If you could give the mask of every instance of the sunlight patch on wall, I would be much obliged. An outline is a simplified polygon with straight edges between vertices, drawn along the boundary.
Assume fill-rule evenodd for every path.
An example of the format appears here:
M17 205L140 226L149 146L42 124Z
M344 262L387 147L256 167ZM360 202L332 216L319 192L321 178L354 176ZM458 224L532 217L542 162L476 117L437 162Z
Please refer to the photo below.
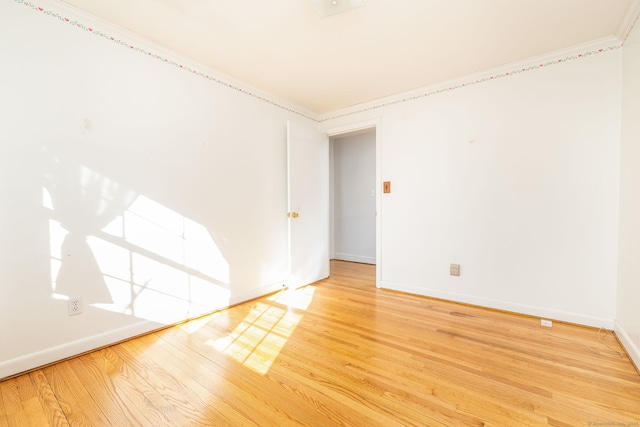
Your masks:
M46 188L42 188L42 203L45 208L53 210L53 204L50 193L49 192Z
M50 255L51 286L52 292L56 293L56 278L58 277L61 265L61 260L62 256L61 251L61 247L64 240L68 233L68 231L64 229L58 221L50 219L49 222Z
M144 196L139 196L135 201L123 214L123 237L129 242L180 264L199 271L208 276L223 283L229 283L229 266L205 227L155 202Z
M50 264L52 296L58 299L66 299L70 296L83 296L88 306L167 324L202 315L227 306L230 300L229 279L229 266L206 227L142 195L138 195L83 165L56 156L42 192L42 206L49 211Z
M177 318L186 318L198 316L212 311L213 307L217 308L228 305L230 294L228 289L164 263L136 253L124 248L96 237L88 237L88 243L104 276L104 280L112 299L112 303L95 303L96 307L112 311L135 316L162 323L172 323Z

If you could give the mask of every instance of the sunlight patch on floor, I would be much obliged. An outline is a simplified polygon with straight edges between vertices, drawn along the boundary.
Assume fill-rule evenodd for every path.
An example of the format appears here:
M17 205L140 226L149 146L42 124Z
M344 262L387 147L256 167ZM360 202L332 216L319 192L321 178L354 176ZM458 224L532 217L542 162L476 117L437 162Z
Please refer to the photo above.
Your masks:
M290 308L294 308L302 310L306 310L312 302L314 295L316 289L312 286L308 286L294 290L290 289L282 292L276 293L267 299L287 306Z
M307 309L313 298L314 288L308 287L303 289L283 291L267 298L266 302L259 302L255 304L249 313L228 336L215 340L210 340L206 343L224 354L229 356L256 372L264 374L268 371L303 317L302 314L293 309Z

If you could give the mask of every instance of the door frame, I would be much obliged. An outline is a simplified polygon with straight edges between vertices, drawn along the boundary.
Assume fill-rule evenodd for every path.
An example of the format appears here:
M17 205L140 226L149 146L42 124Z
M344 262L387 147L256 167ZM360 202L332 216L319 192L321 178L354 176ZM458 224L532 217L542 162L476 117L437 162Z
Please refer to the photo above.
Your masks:
M375 196L376 214L376 287L381 288L381 277L382 265L381 249L382 245L381 238L381 194L382 190L381 171L381 133L380 118L368 120L335 127L330 127L323 130L327 135L330 138L357 131L375 129L376 172L375 170L376 180ZM331 245L334 237L332 235L330 244Z

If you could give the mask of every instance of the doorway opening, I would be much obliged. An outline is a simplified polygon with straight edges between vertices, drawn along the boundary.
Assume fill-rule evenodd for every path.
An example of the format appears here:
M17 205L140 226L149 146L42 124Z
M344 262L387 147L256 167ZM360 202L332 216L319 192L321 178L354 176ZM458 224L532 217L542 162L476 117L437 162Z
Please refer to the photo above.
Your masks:
M378 196L376 127L370 127L330 135L330 259L377 265L377 204Z

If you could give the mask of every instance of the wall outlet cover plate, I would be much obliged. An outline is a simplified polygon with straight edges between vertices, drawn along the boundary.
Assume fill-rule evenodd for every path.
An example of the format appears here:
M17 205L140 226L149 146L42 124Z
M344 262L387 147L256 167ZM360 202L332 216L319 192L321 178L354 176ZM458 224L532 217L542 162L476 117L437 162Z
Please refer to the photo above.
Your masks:
M460 276L460 265L458 264L450 264L450 275L455 276Z

